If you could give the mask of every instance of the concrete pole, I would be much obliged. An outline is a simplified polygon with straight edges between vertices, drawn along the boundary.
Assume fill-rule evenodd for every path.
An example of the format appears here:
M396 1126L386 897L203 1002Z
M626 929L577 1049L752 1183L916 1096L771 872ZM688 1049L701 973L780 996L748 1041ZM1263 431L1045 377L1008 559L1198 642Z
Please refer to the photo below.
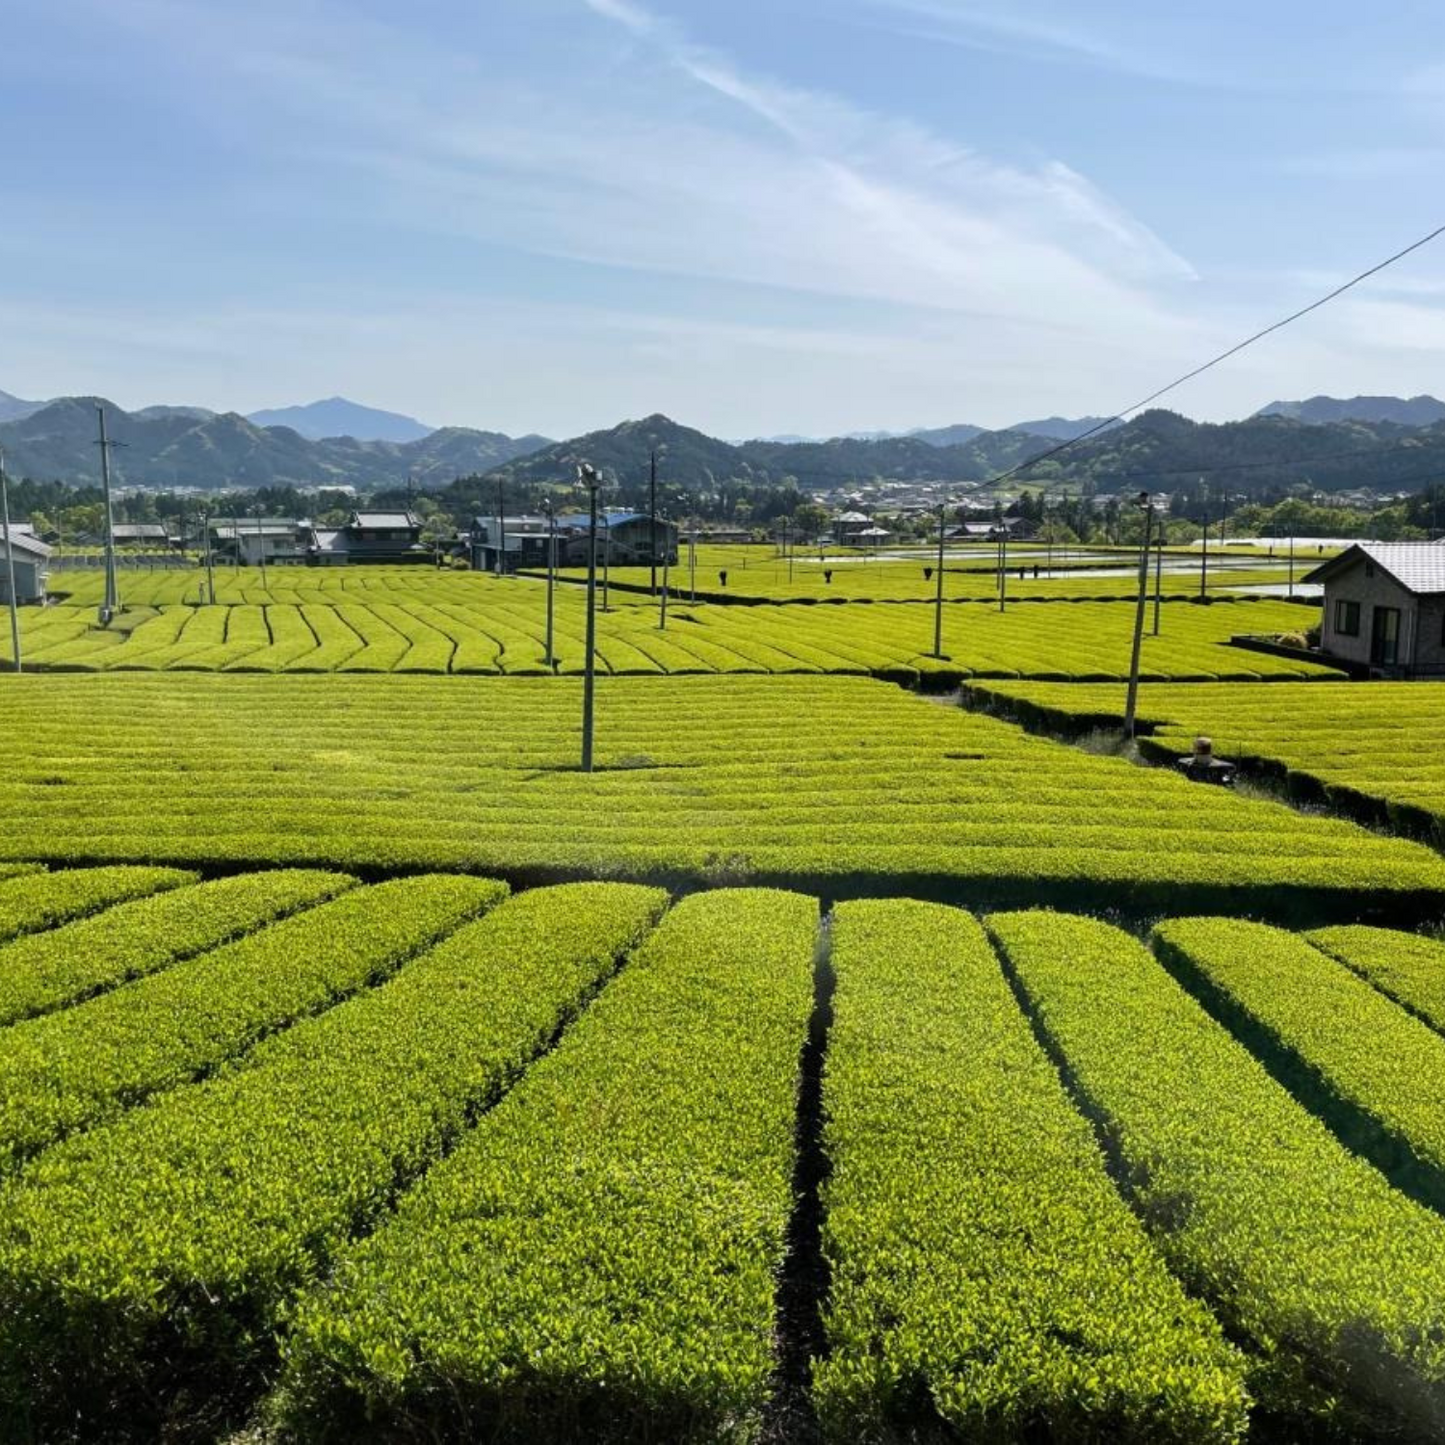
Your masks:
M13 669L16 673L22 672L22 658L20 632L18 616L18 598L8 500L8 480L4 469L3 454L0 454L0 522L3 526L3 538L6 556L9 614L12 643Z
M1148 572L1153 509L1149 502L1147 493L1142 493L1140 504L1144 510L1145 530L1141 547L1138 574L1138 588L1125 719L1125 736L1131 739L1135 736L1135 726L1145 609L1147 604Z
M119 610L119 605L115 553L114 528L109 457L111 444L107 436L104 407L97 405L101 461L104 516L104 563L105 573L104 598L101 614L102 625L107 625Z
M594 731L596 611L597 535L598 516L597 495L599 480L597 472L589 464L583 463L578 466L578 478L587 486L589 493L589 526L584 673L582 771L589 773L593 771Z
M939 526L935 599L935 619L933 657L941 659L942 623L944 581L943 583L947 505L946 501L939 506Z
M550 672L556 672L556 662L554 652L554 600L556 556L555 508L550 499L543 504L548 521L548 561L546 615L546 664Z

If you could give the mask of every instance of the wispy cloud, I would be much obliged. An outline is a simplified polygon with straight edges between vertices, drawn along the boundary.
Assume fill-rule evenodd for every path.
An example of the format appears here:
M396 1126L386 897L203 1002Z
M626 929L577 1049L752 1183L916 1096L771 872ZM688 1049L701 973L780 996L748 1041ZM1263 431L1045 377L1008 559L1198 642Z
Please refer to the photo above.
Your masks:
M1020 0L1004 5L978 3L974 0L864 0L865 7L907 34L987 51L1012 53L1037 58L1082 63L1116 71L1155 78L1178 78L1180 67L1111 40L1076 23L1070 23L1033 10Z

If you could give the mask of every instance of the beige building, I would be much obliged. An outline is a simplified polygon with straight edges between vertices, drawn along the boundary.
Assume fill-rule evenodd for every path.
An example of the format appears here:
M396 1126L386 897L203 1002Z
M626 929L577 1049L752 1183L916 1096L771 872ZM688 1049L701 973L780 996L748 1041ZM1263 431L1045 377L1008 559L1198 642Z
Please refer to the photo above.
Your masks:
M1320 648L1326 655L1394 678L1445 676L1445 544L1418 542L1384 544L1364 541L1311 571L1301 580L1322 585L1325 594Z

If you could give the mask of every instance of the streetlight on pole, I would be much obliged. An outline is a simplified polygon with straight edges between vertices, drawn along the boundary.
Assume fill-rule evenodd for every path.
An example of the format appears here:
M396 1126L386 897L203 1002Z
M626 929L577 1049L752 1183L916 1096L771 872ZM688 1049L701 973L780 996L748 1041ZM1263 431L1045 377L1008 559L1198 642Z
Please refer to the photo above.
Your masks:
M589 496L589 520L583 703L582 772L593 772L595 674L597 535L598 517L597 496L601 478L590 463L582 462L577 465L578 482L587 488Z
M3 526L3 538L6 557L9 614L12 645L13 669L17 674L22 671L21 643L18 616L18 598L8 500L8 482L4 468L3 453L0 453L0 522Z
M554 654L554 600L556 556L555 506L551 498L543 500L543 509L548 521L548 561L546 607L546 662L549 672L556 672L556 662Z
M1138 587L1124 728L1126 737L1134 738L1145 608L1147 603L1148 573L1153 509L1148 491L1138 494L1137 504L1144 512L1144 532L1141 546L1138 573Z

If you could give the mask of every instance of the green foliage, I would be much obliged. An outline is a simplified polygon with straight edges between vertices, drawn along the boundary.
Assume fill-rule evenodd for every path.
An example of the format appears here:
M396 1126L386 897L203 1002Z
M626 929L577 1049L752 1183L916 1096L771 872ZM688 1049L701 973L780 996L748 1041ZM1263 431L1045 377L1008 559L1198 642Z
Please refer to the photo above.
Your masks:
M1251 1386L1265 1408L1285 1422L1284 1438L1441 1438L1445 1416L1445 1222L1406 1199L1305 1110L1174 981L1138 941L1096 920L1032 913L994 916L988 921L1042 1026L1114 1150L1135 1205L1169 1264L1191 1293L1211 1304L1232 1337L1248 1343L1253 1361Z
M355 881L341 874L298 870L278 870L215 880L120 904L96 915L47 932L23 937L0 949L0 1026L50 1011L240 937L267 922L323 900L351 887Z
M546 588L540 578L466 575L421 568L270 568L263 585L259 568L221 572L215 606L197 606L199 574L179 569L125 579L128 605L157 608L122 636L91 625L104 582L99 572L67 573L68 602L25 612L22 643L28 667L39 670L137 670L490 672L545 673ZM672 571L672 616L664 632L655 602L619 588L650 586L649 568L617 568L611 608L598 616L598 665L610 673L779 672L867 673L910 682L932 667L933 607L934 589L931 558L874 564L800 559L790 565L765 549L702 549L702 582L729 570L729 595L790 604L803 600L874 602L848 607L684 605L686 571ZM1133 620L1135 581L1127 577L1049 579L1047 556L1036 552L1010 572L1010 589L1070 606L1017 603L999 613L990 556L951 560L945 572L944 649L952 676L1118 678L1127 674ZM1211 606L1193 606L1193 573L1168 576L1160 636L1144 641L1144 676L1183 679L1338 676L1326 666L1228 647L1230 636L1295 630L1318 618L1318 609L1227 594ZM561 673L578 674L584 667L585 591L565 585L555 594L555 648ZM1119 571L1119 556L1095 554L1088 566L1105 573ZM1278 580L1270 573L1239 573L1242 583ZM1221 573L1216 587L1235 585Z
M176 869L144 866L109 866L38 874L23 874L0 882L0 942L86 916L114 904L176 888L196 881L196 874Z
M826 891L876 889L881 878L972 897L1097 901L1100 887L1135 906L1198 910L1207 901L1183 889L1233 888L1274 908L1290 890L1320 890L1333 897L1371 888L1397 909L1429 902L1409 895L1445 889L1445 863L1427 849L1025 735L1012 725L910 696L878 682L833 677L603 679L598 688L597 772L577 771L580 686L575 680L495 679L480 687L428 677L208 677L177 674L109 679L18 676L0 691L0 734L20 740L0 781L0 856L323 866L350 869L461 869L538 882L592 876L704 882L719 858L729 860L729 877ZM96 745L78 753L72 740L82 728ZM123 746L129 765L117 770L110 755ZM642 757L655 767L616 767Z
M405 960L505 896L506 885L486 880L439 876L404 879L359 889L216 950L202 954L69 1009L13 1025L0 1033L0 1172L65 1134L115 1115L150 1094L181 1084L242 1054L263 1037L388 974Z
M1221 1441L1240 1437L1247 1417L1241 1363L1203 1307L1187 1300L1112 1187L1097 1145L1029 1031L980 926L968 915L939 905L892 901L844 903L835 914L832 958L838 981L824 1086L825 1149L834 1169L825 1191L824 1245L831 1266L826 1357L815 1364L815 1395L828 1438L843 1441L915 1438L928 1417L966 1439L1028 1439L1043 1421L1054 1439Z
M0 1321L0 1396L13 1410L133 1414L196 1371L219 1390L235 1376L253 1376L273 1355L273 1334L294 1291L319 1276L335 1251L385 1209L396 1190L425 1168L477 1112L491 1105L660 915L664 893L626 884L574 884L515 897L403 968L392 980L259 1045L245 1068L205 1084L181 1088L51 1150L15 1180L0 1202ZM59 1400L46 1395L56 1381L66 1381Z
M1346 925L1316 930L1306 935L1313 945L1350 968L1439 1031L1445 1032L1445 941L1384 928Z
M1259 923L1223 918L1168 920L1155 930L1156 949L1200 980L1226 1013L1263 1032L1263 1048L1283 1054L1283 1067L1295 1069L1327 1091L1322 1107L1342 1105L1349 1113L1342 1125L1379 1132L1379 1139L1361 1141L1406 1177L1417 1167L1425 1172L1424 1188L1445 1202L1445 1039L1304 939Z
M781 1266L788 1213L798 1066L811 1008L816 903L796 895L740 890L691 897L680 904L563 1041L402 1203L394 1219L342 1260L331 1286L300 1302L289 1349L292 1399L345 1435L348 1424L439 1438L727 1440L754 1437L773 1365L774 1273Z
M1445 682L1379 682L1325 690L1283 683L1265 688L1148 685L1140 693L1139 716L1153 726L1149 746L1183 756L1200 733L1212 736L1217 755L1251 763L1300 801L1328 805L1350 817L1442 843L1445 837ZM1123 700L1116 690L1037 683L989 683L988 692L1046 717L1121 716Z

